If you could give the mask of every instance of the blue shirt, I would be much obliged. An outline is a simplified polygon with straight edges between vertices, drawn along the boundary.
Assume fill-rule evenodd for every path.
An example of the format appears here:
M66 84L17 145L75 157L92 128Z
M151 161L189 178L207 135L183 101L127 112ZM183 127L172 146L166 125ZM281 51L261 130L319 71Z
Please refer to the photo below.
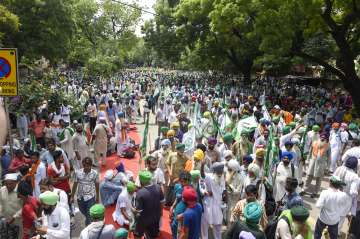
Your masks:
M202 208L200 204L198 203L192 208L187 208L183 215L184 219L184 227L188 228L188 239L198 239L200 238L201 224Z

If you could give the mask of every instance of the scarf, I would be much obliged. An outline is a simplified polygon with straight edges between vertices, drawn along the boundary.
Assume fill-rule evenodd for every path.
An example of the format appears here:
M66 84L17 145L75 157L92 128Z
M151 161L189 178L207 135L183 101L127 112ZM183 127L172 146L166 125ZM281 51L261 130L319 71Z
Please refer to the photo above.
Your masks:
M29 177L30 177L31 181L32 188L34 189L35 187L35 175L37 171L37 169L39 165L42 162L39 160L37 160L37 162L33 164L30 170L23 178L23 180L24 180Z
M51 169L59 176L57 177L61 177L65 176L65 168L63 164L62 163L60 169L57 168L54 161L53 163L52 161L51 165Z

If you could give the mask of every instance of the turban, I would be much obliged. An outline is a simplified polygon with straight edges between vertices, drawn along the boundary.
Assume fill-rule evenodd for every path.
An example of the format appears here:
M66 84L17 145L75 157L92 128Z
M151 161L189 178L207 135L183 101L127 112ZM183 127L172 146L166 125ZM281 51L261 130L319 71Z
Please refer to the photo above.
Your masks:
M318 132L320 131L320 127L317 125L313 125L312 128L313 131Z
M216 173L222 173L224 170L224 164L219 162L215 162L212 166L212 171Z
M345 123L341 123L340 127L342 128L346 128L345 129L349 126Z
M335 185L342 186L346 186L346 183L343 182L340 178L340 177L334 175L330 177L330 182L334 184Z
M358 163L358 159L355 157L350 157L346 160L345 165L346 167L351 169L356 170L357 168Z
M279 105L275 105L274 108L274 109L279 110L281 109Z
M185 144L179 143L176 145L176 150L184 150L185 148Z
M309 211L303 206L295 206L290 209L291 213L292 216L294 220L302 222L305 222L309 216Z
M282 151L281 158L282 159L284 159L286 157L290 160L294 159L293 158L293 154L290 152L285 152L287 151L283 152Z
M205 156L204 152L200 149L196 149L198 150L195 150L193 155L194 159L199 160L197 161L201 161L203 160Z
M175 122L173 122L170 127L171 129L175 128L179 128L180 126L179 122L177 121Z
M282 129L282 133L285 134L291 133L290 132L291 128L289 127L291 126L286 126Z
M248 171L250 171L254 173L256 177L258 177L260 172L260 168L257 164L253 163L251 163L248 167Z
M226 143L231 143L234 139L233 135L230 133L229 133L225 134L225 136L223 137L223 141Z
M182 196L185 202L193 202L197 201L197 194L195 190L190 186L185 186L182 193Z
M57 193L49 191L45 191L45 192L40 194L39 198L40 200L43 204L52 206L56 205L59 200L59 195Z
M118 112L117 114L118 118L123 118L125 116L124 113L125 112Z
M105 173L104 178L108 180L111 180L112 179L114 174L113 170L109 169L111 170L107 170Z
M122 228L118 229L115 233L114 238L117 239L127 239L128 237L128 232L125 228Z
M161 127L160 130L162 133L165 133L170 130L169 129L168 127Z
M293 146L294 143L290 140L289 140L287 141L286 141L284 145L287 146Z
M228 168L232 169L234 171L238 171L236 172L240 171L240 165L237 160L233 159L231 159L227 164Z
M262 148L260 148L256 150L255 156L260 158L265 156L265 150Z
M5 175L4 180L8 180L17 181L18 179L19 174L17 173L9 173Z
M287 204L287 208L291 209L292 208L296 206L301 206L303 205L303 201L301 197L302 196L297 195L297 196L292 197L288 200Z
M212 145L216 145L217 141L216 138L212 137L208 138L208 144Z
M248 164L250 164L253 160L253 159L250 155L246 155L245 157L244 155L243 161L247 163Z
M246 221L251 222L258 223L262 215L263 211L262 206L257 202L251 202L247 204L244 209L244 216L246 220Z
M91 218L95 219L102 218L104 216L105 212L105 207L101 204L96 204L92 206L89 211L90 213Z
M161 141L161 146L170 146L171 145L171 141L169 139L165 139Z
M127 191L131 193L132 191L133 193L136 189L136 186L134 182L130 181L127 183Z
M209 111L205 111L207 112L204 112L203 117L206 118L210 118L211 114Z
M332 128L335 129L339 129L340 125L340 124L336 122L332 124Z
M192 180L194 180L200 177L200 170L191 170L190 173Z
M349 130L352 131L356 131L357 129L357 125L354 123L350 123L349 126Z
M146 170L147 171L140 171L139 174L139 179L141 183L146 184L150 182L152 178L152 173Z
M174 137L176 133L174 130L171 130L167 131L167 137Z

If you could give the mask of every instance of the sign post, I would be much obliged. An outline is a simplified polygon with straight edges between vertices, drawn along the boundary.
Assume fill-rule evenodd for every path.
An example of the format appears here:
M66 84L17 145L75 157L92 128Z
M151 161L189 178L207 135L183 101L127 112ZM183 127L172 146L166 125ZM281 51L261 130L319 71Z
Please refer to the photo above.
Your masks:
M0 87L1 91L0 92L0 96L7 97L14 97L18 95L18 68L17 49L13 48L0 48ZM3 100L6 113L7 121L7 127L9 139L10 151L11 161L13 157L13 140L11 132L10 122L9 115L9 98Z

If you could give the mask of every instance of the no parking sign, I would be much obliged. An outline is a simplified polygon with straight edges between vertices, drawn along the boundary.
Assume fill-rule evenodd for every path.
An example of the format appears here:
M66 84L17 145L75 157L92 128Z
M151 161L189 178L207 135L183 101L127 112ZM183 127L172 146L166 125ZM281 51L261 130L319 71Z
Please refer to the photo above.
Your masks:
M18 94L18 82L17 61L17 49L13 48L0 48L0 96L17 96Z

